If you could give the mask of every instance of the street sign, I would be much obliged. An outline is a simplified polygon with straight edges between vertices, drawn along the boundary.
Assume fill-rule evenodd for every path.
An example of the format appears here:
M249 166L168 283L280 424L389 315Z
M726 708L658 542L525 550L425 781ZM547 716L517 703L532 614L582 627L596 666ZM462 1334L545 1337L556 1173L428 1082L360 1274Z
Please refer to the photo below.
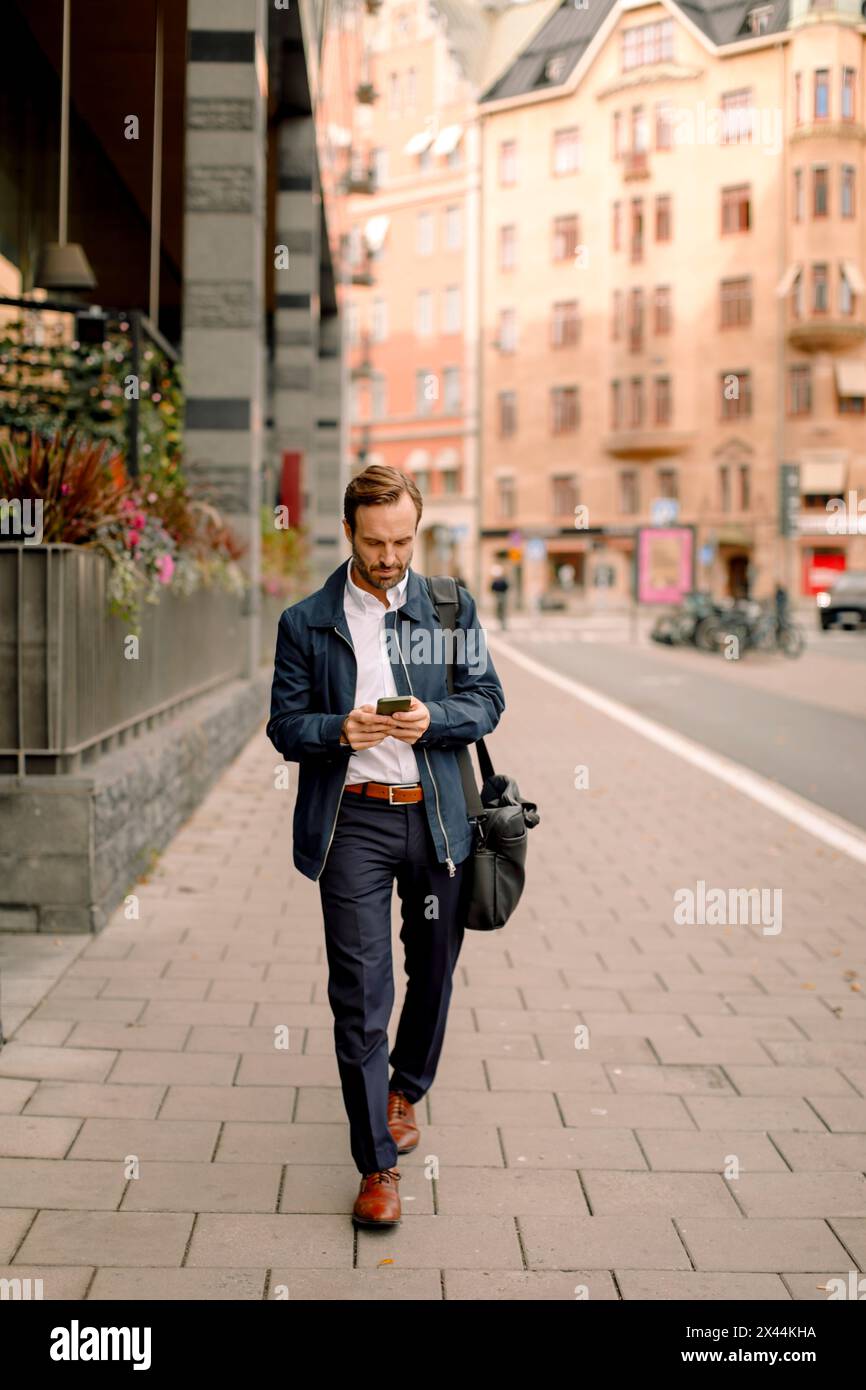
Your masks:
M508 537L509 545L512 547L518 547L522 544L523 538L521 531L512 531Z
M655 526L672 526L679 520L679 500L672 498L663 497L652 500L650 509L651 523Z
M783 537L791 537L798 534L800 509L800 465L787 463L779 466L779 534Z
M701 565L708 566L712 564L715 554L715 547L709 544L705 544L700 547L699 554L699 560Z
M527 559L536 560L544 559L546 554L546 545L544 540L539 538L530 538L526 543L525 551Z

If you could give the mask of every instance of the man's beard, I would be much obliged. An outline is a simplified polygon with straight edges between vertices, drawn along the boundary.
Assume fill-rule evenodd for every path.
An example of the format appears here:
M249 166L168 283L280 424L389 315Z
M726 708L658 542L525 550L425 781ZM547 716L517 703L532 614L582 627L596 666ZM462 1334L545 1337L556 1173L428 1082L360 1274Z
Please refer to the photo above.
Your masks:
M386 590L396 586L400 583L411 561L411 554L403 566L398 560L394 572L383 576L377 575L375 569L369 569L361 558L353 545L352 550L352 560L355 571L367 582L378 589Z

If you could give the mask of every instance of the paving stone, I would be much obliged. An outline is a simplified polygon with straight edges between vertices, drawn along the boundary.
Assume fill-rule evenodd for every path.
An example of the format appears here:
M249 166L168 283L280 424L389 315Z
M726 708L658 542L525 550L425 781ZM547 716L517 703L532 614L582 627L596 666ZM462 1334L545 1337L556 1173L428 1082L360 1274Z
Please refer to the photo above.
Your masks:
M734 1155L739 1163L741 1172L759 1171L780 1172L789 1171L786 1162L768 1136L759 1133L746 1131L712 1131L686 1132L681 1130L668 1132L648 1129L639 1131L637 1137L653 1171L682 1172L724 1172L730 1155Z
M80 1082L56 1082L46 1081L36 1087L26 1107L26 1113L53 1116L70 1115L84 1117L106 1117L138 1119L155 1117L166 1089L164 1086L129 1086Z
M0 1157L8 1158L29 1157L61 1158L66 1155L81 1125L80 1119L44 1118L26 1114L5 1116L0 1129Z
M192 1215L181 1214L122 1212L89 1211L39 1211L14 1263L41 1265L147 1266L160 1265L171 1267L180 1265L193 1222Z
M219 1130L218 1124L212 1121L159 1119L153 1120L93 1118L84 1122L69 1156L76 1159L95 1158L122 1161L129 1155L134 1155L143 1163L155 1160L179 1159L209 1161L212 1157Z
M128 1182L120 1210L179 1212L272 1212L276 1210L282 1168L277 1164L217 1164L210 1162L196 1162L187 1160L173 1162L143 1161L139 1178Z
M12 1039L0 1052L0 1076L42 1079L57 1079L85 1081L104 1081L113 1065L117 1054L113 1051L95 1050L66 1046L56 1047L30 1046Z
M638 1301L712 1302L789 1301L791 1296L782 1278L777 1274L723 1273L709 1273L701 1271L662 1271L658 1273L617 1268L615 1274L623 1299Z
M735 1185L716 1173L605 1172L587 1168L581 1174L591 1214L609 1216L620 1213L681 1217L690 1214L726 1218L739 1218L742 1213L733 1196ZM741 1188L736 1184L737 1195Z
M401 1268L523 1269L523 1261L515 1221L511 1218L488 1215L414 1216L405 1218L398 1227L377 1232L359 1231L358 1250L358 1267L373 1268L384 1256L393 1259L395 1266Z
M787 1216L783 1218L750 1217L741 1221L724 1221L708 1218L686 1218L676 1224L697 1269L733 1272L744 1270L774 1272L832 1271L846 1257L845 1250L823 1220Z
M43 1209L96 1209L115 1210L119 1205L125 1184L121 1167L114 1163L28 1158L0 1158L0 1192L14 1192L16 1200L27 1206Z
M188 1267L273 1268L283 1263L290 1269L352 1269L353 1227L346 1215L296 1215L214 1214L206 1213L197 1218L187 1260Z
M288 1213L309 1214L341 1214L345 1216L350 1212L360 1187L360 1177L353 1164L301 1164L292 1162L286 1165L279 1211ZM408 1165L404 1162L405 1156L399 1156L398 1169L401 1175L399 1193L404 1215L432 1215L434 1211L434 1184L428 1177L426 1168ZM485 1183L497 1174L483 1169Z
M10 1261L16 1249L24 1237L36 1214L35 1210L8 1206L4 1205L0 1210L0 1261ZM13 1194L6 1194L7 1198Z
M621 1215L558 1217L535 1215L521 1217L519 1222L529 1268L570 1269L580 1265L592 1269L634 1269L671 1270L691 1268L689 1258L670 1219L637 1213L623 1221ZM734 1223L721 1220L714 1223L721 1227Z
M502 1128L502 1139L508 1167L547 1168L572 1168L596 1167L645 1170L647 1165L633 1133L627 1129L550 1128L532 1129L513 1126Z
M614 1279L608 1271L576 1269L568 1272L551 1271L467 1270L447 1268L441 1271L448 1301L527 1301L618 1300L619 1296Z

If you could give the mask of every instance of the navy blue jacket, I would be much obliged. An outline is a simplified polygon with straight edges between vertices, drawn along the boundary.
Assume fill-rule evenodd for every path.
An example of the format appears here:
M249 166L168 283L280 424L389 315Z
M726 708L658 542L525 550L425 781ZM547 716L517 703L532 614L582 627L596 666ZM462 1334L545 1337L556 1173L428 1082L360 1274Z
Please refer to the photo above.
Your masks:
M279 622L267 736L286 761L299 762L299 778L293 825L293 862L299 871L315 881L321 874L333 836L352 748L339 743L341 724L355 703L357 664L343 608L347 561L331 574L321 589L283 611ZM446 683L446 646L425 583L410 566L404 604L385 613L384 626L395 634L387 639L397 692L415 695L430 711L430 725L413 745L424 794L424 805L438 861L452 868L470 855L472 835L455 751L489 733L497 725L505 706L503 690L490 658L471 595L461 586L457 622L468 633L463 651L458 640L454 645L455 694L449 696Z

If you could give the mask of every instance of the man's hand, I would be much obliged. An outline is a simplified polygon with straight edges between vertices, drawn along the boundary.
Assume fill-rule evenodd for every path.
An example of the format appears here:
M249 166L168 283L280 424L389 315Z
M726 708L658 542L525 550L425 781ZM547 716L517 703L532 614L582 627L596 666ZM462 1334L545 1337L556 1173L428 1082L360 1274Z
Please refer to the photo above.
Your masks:
M400 741L412 744L416 742L428 727L431 717L428 708L413 695L409 711L398 711L391 717L389 722L391 726L388 731L391 735Z
M376 745L392 732L392 720L388 717L375 714L375 706L368 704L353 709L345 719L340 741L348 744L356 751L367 749Z

